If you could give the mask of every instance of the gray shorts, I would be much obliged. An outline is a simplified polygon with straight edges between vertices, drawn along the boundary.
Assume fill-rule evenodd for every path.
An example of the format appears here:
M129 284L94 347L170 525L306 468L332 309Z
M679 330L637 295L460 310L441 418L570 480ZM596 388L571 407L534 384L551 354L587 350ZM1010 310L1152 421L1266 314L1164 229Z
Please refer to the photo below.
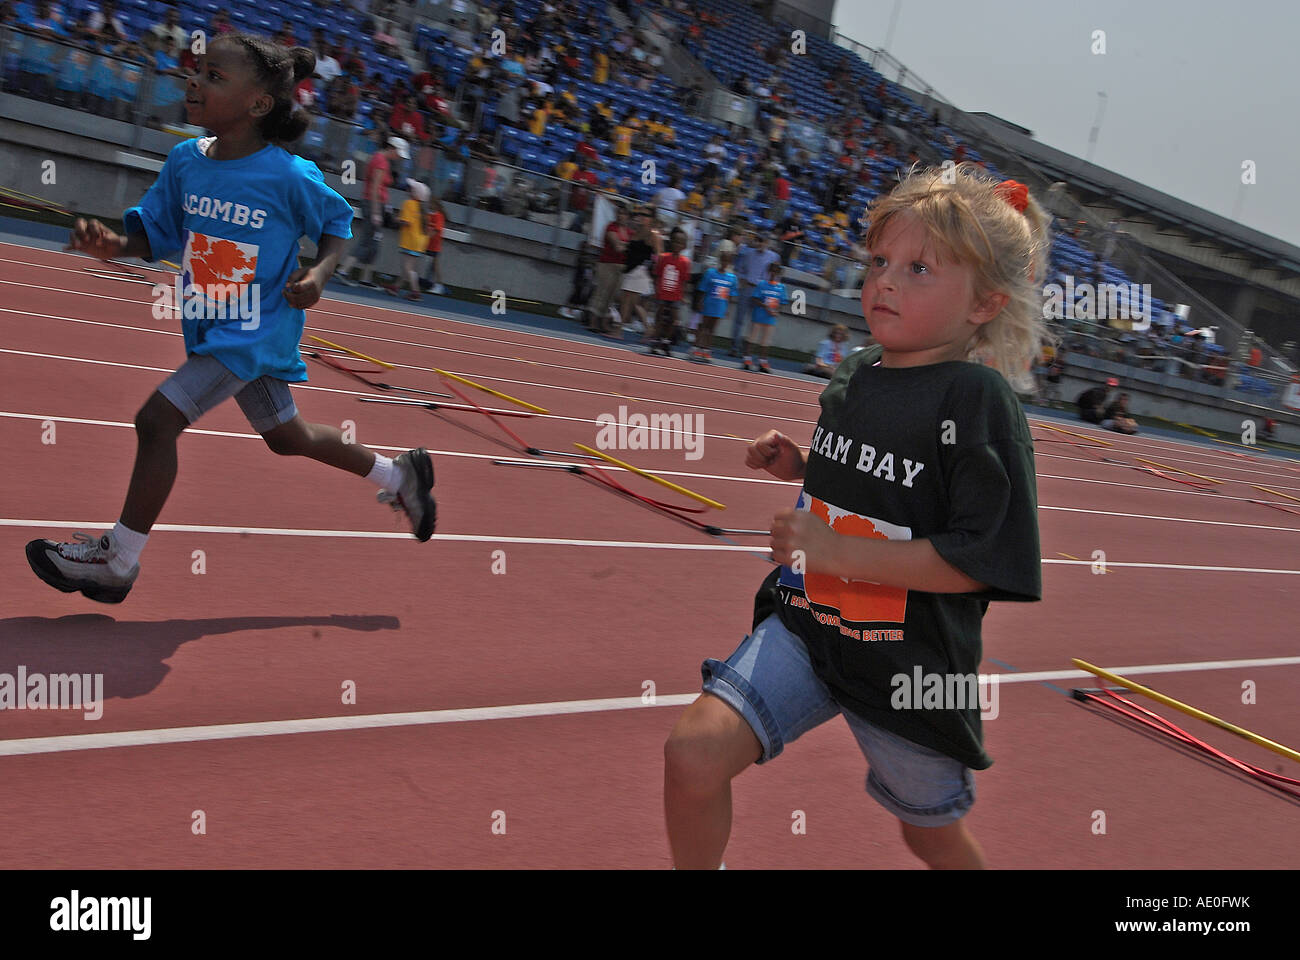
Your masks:
M158 391L181 412L191 425L205 414L233 396L251 425L259 434L265 434L294 418L298 412L286 381L266 376L250 382L239 379L218 360L210 356L191 354L183 365L158 387Z

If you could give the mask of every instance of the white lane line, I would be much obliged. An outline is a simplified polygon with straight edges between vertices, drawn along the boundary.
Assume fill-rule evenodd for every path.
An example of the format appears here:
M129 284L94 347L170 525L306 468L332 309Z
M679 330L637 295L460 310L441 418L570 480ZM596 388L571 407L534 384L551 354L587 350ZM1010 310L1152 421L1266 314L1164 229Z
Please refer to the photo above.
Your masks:
M480 374L475 375L485 380L494 380L499 383L516 383L541 389L551 389L591 396L621 400L627 403L649 403L688 408L693 411L707 411L729 415L752 417L768 420L778 420L810 427L812 423L807 418L760 414L728 408L705 407L680 401L629 397L605 391L586 390L579 388L512 380ZM1206 468L1212 468L1224 473L1232 472L1250 474L1268 479L1277 487L1284 481L1296 481L1295 477L1268 471L1185 458L1165 457L1179 463ZM115 329L173 337L182 337L178 332L162 330L56 315L50 315L0 308L0 313L16 313L26 316L62 320L74 323L111 327ZM72 362L80 362L157 371L165 368L148 367L76 357L54 355L6 349L0 352L46 359L59 359ZM391 340L327 328L309 327L309 329L341 336L353 336L390 343L399 343L429 349L444 349L427 344ZM1036 456L1076 463L1098 463L1086 459L1036 450ZM358 392L319 387L302 383L298 388L359 396L364 395ZM596 424L594 419L564 417L556 414L538 415L547 419ZM498 359L508 359L471 351L460 351L447 349L451 352L465 354L478 358L486 357ZM691 386L686 384L637 378L630 378L665 386ZM398 368L427 373L432 369L406 364L396 364ZM1162 492L1193 493L1197 491L1168 491L1164 488L1124 484L1141 489L1150 489ZM549 364L538 364L586 373L601 373L583 368L560 367ZM705 435L710 438L721 440L736 440L725 435ZM1123 464L1103 464L1103 468L1126 469ZM781 402L794 402L775 398L751 397L757 400L777 400ZM1300 491L1300 487L1283 486L1284 490ZM712 391L734 395L735 391ZM378 319L373 322L389 323ZM372 318L354 318L364 320ZM817 406L813 403L804 405Z
M768 548L707 542L703 543L657 542L456 534L434 534L432 539L451 542L474 542L592 547L751 553L768 553ZM410 532L299 528L246 527L214 525L171 524L160 523L152 527L153 531L298 537L402 540L412 539ZM111 529L115 521L59 521L32 519L0 518L0 527L48 527L64 529Z
M329 316L432 332L499 345L504 344L586 359L621 363L663 371L663 366L645 361L642 357L595 342L585 344L549 333L495 326L477 318L458 319L454 317L414 312L395 305L369 303L324 296L320 302L413 318L424 322L433 321L489 332L487 336L444 330L434 330L422 324L406 324L377 317L323 309L319 305L310 309ZM785 402L815 403L825 384L790 378L754 382L808 399L792 401L779 397L765 398ZM0 258L0 262L72 275L79 284L87 278L84 270L25 260ZM750 383L749 378L730 368L699 369L694 376L726 383ZM38 287L42 290L136 303L147 302L100 294L89 294L79 287L61 287L46 284ZM59 258L71 258L84 263L84 257L36 248L18 247L22 249L54 253ZM553 345L561 343L587 347L596 352L562 349ZM529 338L526 342L503 339L502 332ZM163 282L170 282L175 274L162 270ZM17 281L0 281L21 286L38 286Z
M0 740L0 756L12 756L274 736L511 719L642 709L648 707L685 706L700 696L696 693L657 696L649 703L638 696L352 716L339 716L181 727L143 729L86 734ZM1149 665L1111 668L1113 672L1128 676L1133 675L1291 665L1300 664L1300 656L1243 660ZM1004 684L1094 677L1083 670L1050 671L988 674Z
M1298 532L1300 527L1291 527L1152 515L1142 515L1120 512L1039 504L1039 510L1075 512L1129 519L1139 519L1232 527L1267 531ZM1111 481L1043 474L1035 474L1040 479L1056 479L1076 482L1117 486L1134 489L1181 495L1205 496L1232 502L1254 502L1253 498L1232 497L1216 494L1177 490ZM709 479L743 483L795 487L802 487L801 483L782 481L760 477L742 477L667 470L655 470L660 475L691 479ZM134 429L133 423L0 411L0 418L58 422L129 429ZM189 427L186 434L257 440L262 440L260 435ZM503 459L503 455L432 449L429 454L437 456L481 460ZM369 444L370 449L406 451L410 445ZM354 392L320 387L303 386L298 389L313 389L327 392L349 394ZM611 465L602 469L619 472L627 472L622 468ZM107 363L107 361L83 361L94 363ZM0 349L0 353L17 352Z
M706 386L688 381L672 381L634 374L540 361L526 361L531 365L601 377L616 377L622 381L720 394L730 397L737 395L738 390ZM516 358L479 349L466 350L417 341L389 338L355 331L314 326L309 323L304 330L329 333L386 344L406 346L468 356L478 360L512 361ZM431 334L483 341L498 349L504 344L517 348L545 350L562 353L573 353L529 344L519 344L497 338L483 337L344 313L312 308L311 313L348 320L378 323ZM169 336L180 336L179 332L81 318L0 307L0 312L35 318L110 327L123 331ZM815 408L819 406L815 393L803 392L812 399L801 400L758 394L748 395L751 399ZM78 291L64 291L71 294L147 307L152 305L152 300L136 300ZM0 280L0 284L33 288L45 292L50 292L39 285ZM509 378L491 377L486 374L473 374L476 378L495 379L499 382L520 382ZM748 385L748 380L719 377L723 382ZM577 353L580 359L598 360L603 358ZM553 389L566 389L555 384L536 384ZM441 323L452 322L445 318L429 318ZM755 383L770 384L774 381L763 379ZM651 402L673 403L669 399ZM400 364L416 370L427 369ZM320 318L313 316L311 320L316 323ZM662 368L648 364L661 372Z
M771 550L765 545L727 545L715 543L684 543L456 534L435 534L432 539L455 542L475 542L666 550L680 550L745 553L768 556ZM153 526L153 531L300 537L371 539L408 539L410 534L391 531L366 531L333 529L244 527L217 525L161 524ZM1259 568L1207 565L1115 561L1106 559L1105 568L1139 568L1199 572L1225 572L1257 574L1300 575L1300 569ZM79 529L111 529L115 521L61 521L40 519L0 518L0 527ZM1042 558L1040 562L1045 565L1080 566L1091 567L1095 561Z
M48 416L6 411L0 411L0 418L43 421L48 419L55 422L108 427L134 429L134 423L54 416ZM657 469L655 474L696 479L711 479L745 483L798 487L801 483L775 480L761 477L739 477ZM429 455L481 460L518 459L523 455L505 452L497 454L481 454L458 451L428 449ZM261 435L190 427L185 431L185 435L212 436L263 441ZM412 445L396 445L368 443L368 447L373 450L394 450L403 452L410 449ZM620 467L602 464L601 469L613 472L629 472ZM315 389L341 393L352 392L325 388L301 387L297 389ZM0 348L0 353L7 352Z

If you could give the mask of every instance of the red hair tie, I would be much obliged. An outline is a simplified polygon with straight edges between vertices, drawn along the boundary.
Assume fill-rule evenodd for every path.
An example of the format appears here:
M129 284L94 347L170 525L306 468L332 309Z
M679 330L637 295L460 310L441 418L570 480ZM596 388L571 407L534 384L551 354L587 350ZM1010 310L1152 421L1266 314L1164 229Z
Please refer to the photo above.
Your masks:
M995 189L998 195L1020 213L1024 213L1028 204L1028 189L1026 185L1011 179L999 183Z

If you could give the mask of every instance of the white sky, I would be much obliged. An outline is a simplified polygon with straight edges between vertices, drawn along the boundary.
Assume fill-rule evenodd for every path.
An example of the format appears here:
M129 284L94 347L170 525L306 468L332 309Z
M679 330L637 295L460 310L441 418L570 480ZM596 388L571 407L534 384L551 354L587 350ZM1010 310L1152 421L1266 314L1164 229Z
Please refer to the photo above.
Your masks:
M1099 90L1109 95L1092 162L1229 219L1240 201L1239 223L1300 247L1300 91L1285 76L1284 65L1295 57L1300 34L1300 3L1272 0L1243 3L1202 0L993 0L980 4L962 0L902 0L889 52L935 89L940 96L965 111L986 111L1033 131L1036 140L1081 158L1087 155L1089 134L1097 112ZM871 47L883 45L896 0L837 0L835 16L840 33ZM1256 162L1256 184L1242 186L1242 161ZM1091 53L1093 30L1106 32L1106 55Z

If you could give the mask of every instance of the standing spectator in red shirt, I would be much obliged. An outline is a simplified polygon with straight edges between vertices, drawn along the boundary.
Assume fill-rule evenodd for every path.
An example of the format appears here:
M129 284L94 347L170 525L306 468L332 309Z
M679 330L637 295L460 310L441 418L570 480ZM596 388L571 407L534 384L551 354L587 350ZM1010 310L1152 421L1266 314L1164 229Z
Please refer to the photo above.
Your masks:
M777 174L772 183L772 195L774 199L768 212L768 218L775 222L779 222L784 218L791 193L791 183L786 179L784 167L777 166Z
M651 354L658 352L667 357L672 357L670 350L676 338L681 303L690 278L690 261L682 252L687 244L686 232L680 227L672 229L669 240L669 250L655 257L653 271L656 287L656 296L659 302L656 314L656 330L649 350Z
M430 199L425 231L428 238L427 253L430 259L430 291L437 296L445 293L445 288L440 281L441 275L439 256L441 250L446 219L441 199L435 196Z
M570 210L574 212L575 218L569 229L583 231L590 212L592 201L592 190L599 182L596 174L587 168L586 159L580 155L576 159L577 169L572 176L568 203Z
M373 262L381 245L385 210L389 197L389 188L393 182L392 162L398 158L409 161L411 156L407 142L397 137L390 137L384 146L372 156L365 169L365 183L359 241L353 254L349 254L339 266L335 276L349 287L357 284L347 276L355 263L363 265L363 277L368 271L373 272ZM365 286L374 287L378 286L367 275L360 283Z
M615 208L615 219L607 225L604 232L602 249L596 266L595 281L596 291L586 318L586 323L589 328L602 333L610 333L612 329L609 319L610 306L621 281L626 249L631 235L626 208L621 202Z

